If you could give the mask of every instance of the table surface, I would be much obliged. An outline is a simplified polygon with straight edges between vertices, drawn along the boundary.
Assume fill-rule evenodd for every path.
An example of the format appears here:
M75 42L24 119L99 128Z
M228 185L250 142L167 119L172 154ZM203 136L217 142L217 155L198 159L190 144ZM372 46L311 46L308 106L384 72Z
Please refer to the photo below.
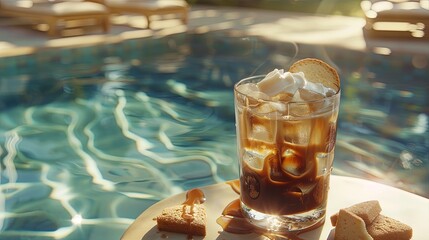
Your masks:
M427 238L427 216L429 216L429 199L392 187L370 181L356 178L339 176L333 175L331 179L331 188L329 194L329 200L327 210L327 218L323 226L311 231L301 234L299 237L303 239L328 239L330 233L333 228L328 218L339 210L360 202L371 200L378 200L382 208L381 214L388 216L409 225L413 228L413 239L420 240ZM206 204L207 212L207 235L205 238L201 237L194 237L194 239L267 239L256 234L239 235L223 232L221 227L216 223L216 219L220 216L222 211L227 204L238 197L229 185L224 183L221 183L201 188L204 192L207 198ZM183 235L158 231L156 227L156 222L152 219L160 214L163 208L183 203L185 197L185 193L181 193L161 201L146 210L131 224L122 237L122 240L161 239L183 239Z

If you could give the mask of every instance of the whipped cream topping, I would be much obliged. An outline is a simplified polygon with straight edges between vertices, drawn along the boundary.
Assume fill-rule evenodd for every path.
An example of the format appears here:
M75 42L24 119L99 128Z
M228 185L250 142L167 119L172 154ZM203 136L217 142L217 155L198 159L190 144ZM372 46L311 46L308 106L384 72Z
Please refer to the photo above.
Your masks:
M303 72L294 73L288 72L283 69L275 69L267 74L263 80L256 84L259 91L268 96L271 97L284 93L295 96L298 90L301 89L321 96L322 97L332 96L336 92L332 89L327 87L320 83L314 83L307 80Z

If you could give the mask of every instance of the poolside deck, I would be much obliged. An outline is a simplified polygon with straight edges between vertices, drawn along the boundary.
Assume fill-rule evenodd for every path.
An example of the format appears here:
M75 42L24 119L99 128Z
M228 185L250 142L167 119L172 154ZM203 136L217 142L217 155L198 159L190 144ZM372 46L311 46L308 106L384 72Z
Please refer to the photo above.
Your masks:
M82 34L78 32L65 32L66 36L53 38L48 36L45 32L32 29L27 23L15 19L3 18L0 22L0 56L21 54L31 51L35 48L54 47L61 47L110 41L119 41L124 39L148 37L149 36L171 34L179 32L192 31L202 32L224 30L230 29L244 31L250 34L264 36L278 40L291 41L313 44L334 44L356 49L365 49L365 42L362 32L362 28L365 19L350 17L314 15L277 11L198 5L193 5L189 17L189 22L187 26L182 26L179 19L170 18L158 19L153 22L152 30L146 28L146 19L142 16L132 15L112 18L112 27L110 33L104 34L97 29L90 30Z
M378 47L390 49L397 51L420 54L429 52L429 43L425 41L416 41L412 39L365 39L362 29L365 23L364 18L341 16L332 16L257 9L200 5L192 5L187 26L182 25L180 19L166 17L155 19L151 29L147 29L147 22L143 16L131 15L111 17L112 26L110 32L105 34L94 28L84 32L74 31L64 32L63 37L51 37L44 32L32 29L29 24L15 19L5 18L0 18L0 57L4 56L19 55L29 53L38 48L75 46L147 37L159 35L165 35L189 31L202 32L228 30L240 30L252 35L257 35L284 41L293 41L298 43L330 45L340 46L356 50L365 50Z

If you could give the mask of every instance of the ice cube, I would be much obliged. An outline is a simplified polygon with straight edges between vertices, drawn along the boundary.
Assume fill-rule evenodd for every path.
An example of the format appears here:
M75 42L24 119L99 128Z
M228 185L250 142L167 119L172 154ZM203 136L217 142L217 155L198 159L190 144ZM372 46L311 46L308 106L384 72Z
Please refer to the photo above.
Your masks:
M325 87L320 83L314 83L309 81L305 81L307 82L300 88L303 89L313 92L323 95L324 95L325 91Z
M270 99L270 97L260 91L256 84L252 83L246 83L248 84L239 85L237 88L238 91L243 94L251 97L257 100L259 99L268 100Z
M261 115L263 115L273 113L279 113L279 115L277 116L281 117L281 113L283 113L286 111L286 107L284 104L277 102L263 102L265 103L261 103L256 110L256 114Z
M289 115L295 117L308 117L312 113L312 109L309 103L301 102L295 104L289 108Z
M295 148L301 146L305 147L309 143L312 129L312 125L311 121L313 120L306 118L308 119L302 119L294 121L284 121L283 123L282 132L284 140L284 141L294 145ZM301 150L305 152L307 150Z
M270 143L274 143L276 140L276 134L278 126L277 127L279 121L275 121L267 119L264 120L266 121L260 121L256 124L252 124L251 133L251 138L257 140L261 142Z
M239 92L246 95L250 95L254 92L259 92L259 90L256 84L254 83L248 83L237 86L238 93Z
M322 93L308 89L302 88L300 89L298 89L299 95L300 98L305 101L315 101L320 100L324 98L325 98L325 96L322 89Z
M307 81L306 82L300 89L302 89L316 93L321 95L325 97L328 97L332 96L336 94L336 91L333 89L325 86L321 83L315 83Z
M260 124L255 124L252 127L251 139L256 139L265 142L272 142L273 137L272 135L264 125Z
M269 100L270 98L269 96L259 91L259 90L256 84L252 83L248 83L246 84L240 85L237 87L237 91L244 95L237 95L237 99L240 103L241 105L248 106L255 106L259 105L259 101L260 99L265 100Z
M246 149L244 153L243 154L242 159L247 165L251 167L255 170L262 170L263 168L264 163L264 159L272 153L268 151L264 152L260 152L253 149Z
M289 104L289 114L290 116L299 117L307 116L311 113L311 109L309 103L305 101L306 100L301 97L301 89L299 89L294 95L292 99L292 102L294 103Z
M299 197L300 200L305 202L310 201L314 201L319 204L321 203L326 196L326 190L327 184L325 184L325 181L321 180L319 179L321 178L317 178L313 181L311 181L299 182L288 189L287 190L287 191L283 193L286 196L290 196L290 195Z
M283 92L281 93L280 93L272 97L273 102L274 101L289 102L293 99L293 94Z
M269 100L270 98L269 96L262 92L258 92L260 91L256 92L251 92L253 93L248 95L257 100Z
M268 95L269 96L274 96L282 92L285 92L296 91L295 87L294 86L295 84L293 76L290 73L286 72L285 74L283 69L280 70L276 69L275 70L266 75L266 77L258 83L257 84L258 87L260 91Z
M303 100L300 95L300 92L298 91L293 95L292 100L292 102L302 102Z
M315 158L317 162L318 170L317 174L320 175L327 174L325 173L329 170L328 169L332 163L331 158L332 160L331 154L326 153L322 152L319 152L315 154Z
M287 174L288 175L299 176L303 174L305 172L306 168L306 163L305 159L301 156L300 156L292 149L288 149L283 153L282 157L282 161L281 165L283 172Z
M301 182L296 185L296 189L297 187L301 193L305 195L306 194L312 193L315 188L318 184L318 181L313 181L315 182Z

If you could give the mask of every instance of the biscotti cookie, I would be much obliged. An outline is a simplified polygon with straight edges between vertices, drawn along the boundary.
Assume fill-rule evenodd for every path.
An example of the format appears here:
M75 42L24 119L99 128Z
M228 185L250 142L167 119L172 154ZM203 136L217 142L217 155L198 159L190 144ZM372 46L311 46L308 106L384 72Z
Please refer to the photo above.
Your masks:
M340 89L340 79L338 74L336 70L326 63L318 59L310 58L306 58L296 62L290 67L289 71L293 73L304 72L306 79L314 83L320 83L329 88L334 89Z
M378 201L374 200L363 202L351 206L345 209L354 214L355 214L364 220L365 224L367 225L371 224L374 220L380 213L382 209ZM332 215L330 219L333 226L337 226L336 225L337 220L338 214L339 213Z
M344 209L340 209L339 213L337 213L331 216L331 222L334 227L335 225L335 240L360 240L364 239L383 240L409 240L412 236L412 228L409 226L397 220L380 214L381 208L378 201L374 200L356 204L350 207ZM362 222L366 233L366 235L362 229ZM359 221L355 218L361 219ZM372 238L368 238L369 235Z
M389 217L383 215L379 215L372 223L371 225L367 226L368 233L372 236L374 240L406 240L411 239L412 235L412 228L409 226L399 221Z
M336 226L334 240L371 240L373 239L366 230L366 226L364 221L360 217L355 214L344 209L341 209L338 215L337 228Z
M191 206L189 205L179 205L167 208L164 209L161 214L156 218L157 222L158 229L162 231L167 231L171 232L184 233L189 235L193 235L206 236L206 210L204 205L200 204L195 204ZM191 213L191 207L193 208Z

